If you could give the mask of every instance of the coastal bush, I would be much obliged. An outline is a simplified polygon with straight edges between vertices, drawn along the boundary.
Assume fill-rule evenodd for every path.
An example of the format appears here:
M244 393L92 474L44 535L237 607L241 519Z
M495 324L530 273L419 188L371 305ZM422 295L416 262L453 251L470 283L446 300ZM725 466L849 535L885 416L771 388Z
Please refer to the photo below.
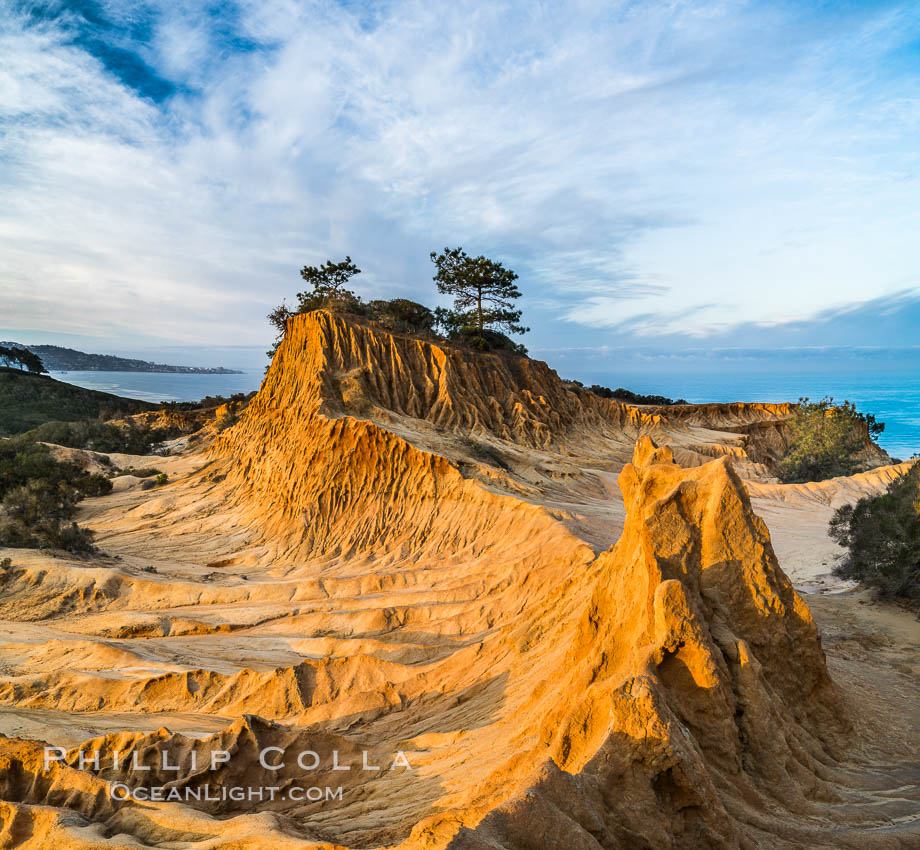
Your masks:
M389 300L373 300L367 303L367 315L384 326L391 330L424 335L434 332L435 314L423 304L405 298L396 298Z
M506 351L520 355L527 355L527 349L523 344L517 343L505 334L489 328L479 329L475 327L463 327L458 330L446 335L447 339L452 342L469 347L477 351Z
M153 409L154 405L148 402L132 399L123 399L113 395L68 384L50 377L0 366L0 436L20 434L49 421L73 421L87 419L109 419Z
M73 509L73 504L68 497L64 497L39 482L31 482L30 485L11 491L0 504L0 545L22 548L49 548L62 549L73 552L93 552L92 532L72 522L66 523L66 514Z
M156 476L161 474L161 470L154 467L147 467L139 468L130 467L119 471L122 475L131 475L140 478L147 478Z
M860 467L859 457L865 448L867 439L875 439L884 429L884 423L878 423L873 415L860 413L852 403L835 404L831 396L812 403L807 397L802 397L794 410L789 423L791 438L783 460L779 464L778 473L781 480L787 483L798 483L823 480L855 473Z
M72 551L92 551L92 532L67 521L72 518L77 503L86 496L98 496L111 492L112 484L105 476L86 472L76 464L55 460L46 446L25 435L0 441L0 545L30 548L60 548Z
M74 422L64 422L54 421L45 423L27 433L28 437L38 441L75 448L85 449L102 452L116 452L130 454L148 454L167 440L178 435L174 428L155 428L130 424L122 426L96 420L82 420Z
M687 404L688 402L683 398L676 400L660 395L646 395L633 392L622 387L615 389L595 384L586 388L582 382L575 380L566 380L565 383L590 392L603 398L614 399L628 403L664 406Z
M882 495L860 499L855 505L845 505L835 512L829 526L829 535L848 551L841 562L833 571L838 576L859 581L876 589L881 596L904 599L920 605L920 463L915 463L908 471L890 483Z

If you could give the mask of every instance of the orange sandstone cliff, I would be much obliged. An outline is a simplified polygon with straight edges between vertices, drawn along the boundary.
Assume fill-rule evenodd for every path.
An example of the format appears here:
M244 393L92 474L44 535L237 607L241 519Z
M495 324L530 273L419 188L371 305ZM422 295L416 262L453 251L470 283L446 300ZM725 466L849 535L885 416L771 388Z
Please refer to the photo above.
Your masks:
M731 405L647 410L572 391L543 363L498 355L473 355L319 312L294 318L259 394L210 447L175 459L174 483L152 493L127 483L85 508L104 554L90 562L28 554L0 575L0 718L10 735L0 739L0 846L74 848L506 848L879 848L919 846L903 774L892 772L892 795L880 799L880 767L854 756L854 732L845 701L830 678L815 622L778 562L765 523L755 514L739 470L767 481L768 469L749 453L754 430L776 428L789 411L783 406ZM278 786L283 792L271 800L195 799L203 788ZM114 787L163 786L179 795L160 801L111 799ZM333 800L297 799L289 790L304 785L342 789ZM320 764L307 771L295 756L316 751ZM62 759L44 764L45 743L60 747ZM281 768L259 762L267 746ZM212 754L230 753L211 768Z

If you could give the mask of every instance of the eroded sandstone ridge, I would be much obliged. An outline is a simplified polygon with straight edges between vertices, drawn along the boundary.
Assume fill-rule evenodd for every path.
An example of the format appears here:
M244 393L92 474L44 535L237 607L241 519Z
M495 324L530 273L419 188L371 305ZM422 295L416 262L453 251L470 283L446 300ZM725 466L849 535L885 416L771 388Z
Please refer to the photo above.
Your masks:
M210 446L169 459L173 484L151 493L125 481L85 510L105 555L85 562L17 551L0 587L0 720L11 737L0 738L0 846L72 848L506 848L881 848L918 846L916 780L908 766L872 764L855 739L847 705L831 681L814 620L782 569L739 472L768 481L769 469L751 453L783 428L784 406L728 405L651 411L568 390L544 363L496 355L473 355L316 312L293 320L261 390L237 423L218 434ZM112 800L117 785L174 790L185 802ZM277 786L275 799L232 799L216 789ZM341 788L341 799L310 801L288 793L299 786ZM45 763L43 745L60 746L61 759ZM296 757L309 750L319 761L308 769Z

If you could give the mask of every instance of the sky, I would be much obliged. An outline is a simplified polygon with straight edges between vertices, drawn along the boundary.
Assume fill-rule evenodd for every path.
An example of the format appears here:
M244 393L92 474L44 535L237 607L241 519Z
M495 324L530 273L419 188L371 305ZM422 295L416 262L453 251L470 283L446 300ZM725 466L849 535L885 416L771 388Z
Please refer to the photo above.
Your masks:
M129 353L210 350L235 361L263 355L272 335L265 313L303 288L298 268L350 255L363 271L353 286L363 297L406 297L438 305L429 251L458 245L517 270L530 351L575 375L599 372L618 357L673 357L684 351L715 359L740 350L794 359L797 351L832 351L877 363L882 348L920 363L920 2L871 2L402 2L258 0L235 2L7 1L0 13L0 338Z

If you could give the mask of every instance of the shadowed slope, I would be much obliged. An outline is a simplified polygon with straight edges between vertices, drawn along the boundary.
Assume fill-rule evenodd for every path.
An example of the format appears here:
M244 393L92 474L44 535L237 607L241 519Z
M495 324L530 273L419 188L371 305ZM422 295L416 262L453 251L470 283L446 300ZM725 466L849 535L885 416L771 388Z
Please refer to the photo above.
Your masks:
M673 465L670 452L642 439L620 479L627 507L627 525L617 546L597 559L602 568L592 598L578 625L566 664L556 674L565 681L565 699L541 721L552 761L547 760L535 785L489 814L476 830L459 834L451 847L530 847L532 835L548 836L547 846L622 847L734 847L747 844L763 825L779 838L811 834L812 846L871 846L810 825L821 820L823 803L842 799L833 785L829 751L839 750L847 725L830 681L812 617L776 563L764 525L752 512L742 484L724 460L688 471Z

